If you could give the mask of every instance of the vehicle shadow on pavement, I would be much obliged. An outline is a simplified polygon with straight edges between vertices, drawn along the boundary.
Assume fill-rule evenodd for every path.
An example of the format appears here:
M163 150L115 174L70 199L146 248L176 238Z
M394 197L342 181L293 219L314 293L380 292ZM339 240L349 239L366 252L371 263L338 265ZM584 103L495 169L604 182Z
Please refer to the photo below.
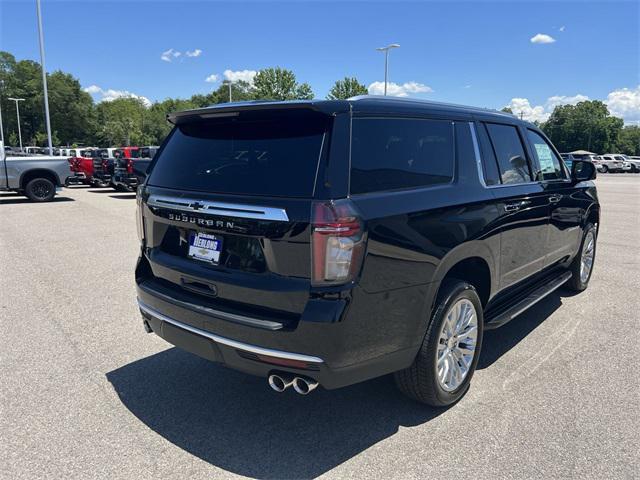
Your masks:
M559 308L562 306L562 298L570 297L577 293L562 289L553 292L539 302L505 325L497 329L484 331L484 334L481 355L476 369L483 369L489 367L506 353L513 348L528 335L539 326Z
M122 199L127 200L136 199L136 195L134 192L133 194L129 194L113 195L109 195L110 198L118 199Z
M308 396L300 396L290 389L283 393L276 393L269 388L266 380L230 370L175 348L170 349L134 362L108 373L107 377L125 406L148 427L177 446L217 467L233 473L258 478L310 478L321 475L381 441L397 433L400 426L408 427L424 424L447 410L433 409L407 399L396 390L392 377L388 376L337 390L327 391L319 388Z
M52 200L48 202L34 202L26 198L18 198L4 199L5 195L0 196L0 205L17 204L34 204L34 205L38 204L45 205L53 203L72 202L76 200L69 197L61 197L57 196Z
M87 190L87 192L94 193L102 193L100 194L114 193L115 191L113 188L109 187L105 187L101 189L94 188Z

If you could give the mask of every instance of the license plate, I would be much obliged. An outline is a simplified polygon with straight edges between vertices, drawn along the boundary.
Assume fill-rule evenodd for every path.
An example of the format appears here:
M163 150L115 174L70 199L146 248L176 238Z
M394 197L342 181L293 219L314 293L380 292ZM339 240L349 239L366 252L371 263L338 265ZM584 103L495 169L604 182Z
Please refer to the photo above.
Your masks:
M218 264L222 248L222 239L211 234L191 232L189 239L189 249L188 256L194 259L215 264Z

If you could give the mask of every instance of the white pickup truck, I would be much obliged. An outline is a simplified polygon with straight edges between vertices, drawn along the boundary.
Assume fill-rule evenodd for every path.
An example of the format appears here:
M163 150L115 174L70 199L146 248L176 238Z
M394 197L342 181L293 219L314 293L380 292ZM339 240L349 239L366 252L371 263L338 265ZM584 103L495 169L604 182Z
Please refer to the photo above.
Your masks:
M14 191L24 195L34 202L45 202L53 200L57 189L63 186L66 180L71 174L67 157L39 155L35 156L6 156L4 147L0 141L0 191Z

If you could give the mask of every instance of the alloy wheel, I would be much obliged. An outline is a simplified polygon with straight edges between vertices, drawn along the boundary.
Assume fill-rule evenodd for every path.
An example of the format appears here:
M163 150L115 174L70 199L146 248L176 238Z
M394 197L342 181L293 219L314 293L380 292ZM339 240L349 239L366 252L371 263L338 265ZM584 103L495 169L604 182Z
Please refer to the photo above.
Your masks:
M437 376L440 387L447 392L451 392L457 389L463 382L469 373L476 352L478 329L478 318L476 310L472 302L467 299L460 299L452 305L445 315L441 329L437 348L436 363Z
M585 284L589 278L592 268L594 259L595 249L595 237L593 232L589 231L585 237L582 253L580 269L580 281Z

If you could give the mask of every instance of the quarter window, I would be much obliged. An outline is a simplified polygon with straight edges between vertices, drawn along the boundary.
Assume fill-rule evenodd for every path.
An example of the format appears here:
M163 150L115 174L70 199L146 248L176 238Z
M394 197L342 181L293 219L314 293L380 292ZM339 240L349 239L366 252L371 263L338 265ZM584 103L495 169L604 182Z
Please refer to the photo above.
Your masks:
M536 132L531 130L527 130L528 138L533 150L533 152L536 162L540 169L540 175L542 180L557 180L566 178L564 171L562 168L560 160L545 139Z
M488 123L487 127L497 160L501 178L503 184L511 184L524 183L532 181L531 173L526 158L525 152L516 127L510 125L496 124Z
M352 127L351 182L350 191L354 194L412 188L437 184L449 183L453 178L454 160L453 122L449 121L417 119L367 118L355 118Z

